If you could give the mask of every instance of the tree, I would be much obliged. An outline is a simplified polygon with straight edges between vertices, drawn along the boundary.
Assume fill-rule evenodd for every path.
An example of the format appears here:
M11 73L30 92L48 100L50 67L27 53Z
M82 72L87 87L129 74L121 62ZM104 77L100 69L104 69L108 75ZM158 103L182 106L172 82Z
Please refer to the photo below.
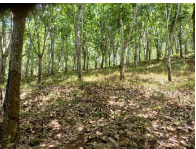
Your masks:
M120 4L120 10L121 8L120 16L121 32L121 37L122 49L121 56L121 60L120 64L121 64L120 76L120 80L124 79L124 69L125 65L124 63L125 53L127 46L128 46L131 35L135 22L137 14L138 3L137 5L136 3L136 6L133 20L132 24L130 28L128 38L126 42L124 42L124 28L122 16L122 4Z
M49 17L46 16L46 4L41 4L43 5L37 5L36 9L35 10L34 12L33 10L33 14L35 25L36 28L35 28L37 35L37 51L34 44L34 42L33 44L35 53L36 53L39 59L38 68L38 83L41 83L42 78L41 74L42 76L42 58L44 54L46 47L46 43L49 36L50 28L51 19L52 15L52 9L50 9ZM40 23L43 23L40 21L42 17L43 21L44 29L44 36L43 47L41 51L41 43L40 30L41 26L40 28ZM43 11L41 16L37 15L37 14L40 9L44 10ZM30 35L31 41L32 43L32 38ZM50 4L50 7L52 7L52 4Z
M7 33L7 28L6 21L7 23L6 19L7 13L6 11L1 11L3 12L0 12L2 20L2 32L0 36L1 46L1 52L0 67L0 83L4 83L5 70L6 62L8 56L10 51L11 45L12 29L12 17L13 17L11 13L10 17L11 15L11 22L10 33L8 39L7 38L6 31Z
M16 143L19 139L19 116L20 96L20 89L21 69L22 50L23 44L23 37L25 25L25 22L28 10L32 5L33 4L6 4L6 7L10 7L12 11L13 15L13 30L12 41L10 59L9 72L8 76L8 80L6 88L6 92L5 99L3 105L4 112L3 119L3 130L1 139L6 138L10 138L6 141Z
M78 60L77 64L78 78L80 81L82 78L81 63L81 53L83 45L83 26L84 14L85 4L78 4L78 15L76 16L75 8L74 4L72 4L72 8L73 20L75 33L76 45Z
M193 11L192 15L193 25L193 49L195 52L195 3L193 3Z
M173 48L175 40L176 33L174 32L176 32L176 28L178 17L180 10L180 4L178 4L178 8L176 16L176 18L173 29L173 38L170 46L169 39L169 21L172 5L171 3L171 5L169 15L168 14L167 8L167 4L165 4L166 19L167 35L167 43L168 59L168 80L171 81L172 81L171 72L171 57L170 59L171 49Z

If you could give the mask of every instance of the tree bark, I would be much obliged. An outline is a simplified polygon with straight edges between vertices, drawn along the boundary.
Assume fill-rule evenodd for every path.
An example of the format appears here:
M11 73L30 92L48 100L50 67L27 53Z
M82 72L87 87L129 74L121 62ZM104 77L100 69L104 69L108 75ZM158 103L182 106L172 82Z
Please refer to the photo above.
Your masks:
M19 117L20 97L20 89L21 69L22 50L23 44L23 37L25 25L25 21L27 13L25 10L21 11L20 12L14 9L13 10L13 30L12 43L10 59L9 72L8 76L8 80L6 88L6 93L4 102L3 106L4 110L3 127L3 133L2 138L8 138L8 136L12 137L6 141L16 143L19 139Z
M126 64L128 64L130 63L130 44L127 49Z
M11 45L12 25L12 14L11 17L11 26L9 38L7 41L6 30L6 20L5 16L6 17L4 12L2 12L2 36L0 36L1 38L0 37L1 43L1 54L0 69L0 83L4 83L5 70L6 66L6 61L9 54L9 50Z
M54 35L54 30L55 29L51 28L51 33L50 31L51 39L51 58L52 62L51 75L54 75L54 42L55 44Z
M134 59L135 67L137 67L137 26L135 24L135 46ZM137 23L136 21L135 23Z
M180 51L180 57L183 58L183 53L182 44L181 31L181 29L178 36L179 37ZM180 27L181 25L181 18L180 20Z
M25 77L27 77L29 68L29 62L30 58L31 46L31 42L29 45L28 54L26 66Z
M78 14L76 19L76 16L75 11L74 4L72 4L73 14L74 29L75 31L76 44L77 58L78 58L77 60L77 64L78 78L81 82L82 78L81 62L81 53L83 45L83 28L84 12L85 4L78 4ZM76 22L77 19L77 24Z
M180 4L178 4L178 9L177 11L175 23L173 29L173 36L171 45L169 47L169 20L171 9L170 7L170 11L168 16L167 14L167 7L165 3L166 18L167 26L167 41L168 45L167 43L168 55L168 81L172 81L171 71L172 73L171 64L171 57L170 59L171 50L173 47L174 46L176 33L175 34L176 30L176 27L179 14L180 10Z
M42 55L39 55L39 59L38 70L38 83L41 83L42 79L42 75L41 77L42 73Z

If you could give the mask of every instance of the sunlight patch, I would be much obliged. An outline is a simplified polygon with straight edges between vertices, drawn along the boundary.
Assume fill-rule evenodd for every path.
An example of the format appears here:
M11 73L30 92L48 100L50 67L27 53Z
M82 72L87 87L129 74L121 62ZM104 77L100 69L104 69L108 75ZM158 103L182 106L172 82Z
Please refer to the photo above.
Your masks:
M58 121L59 120L54 119L56 120L52 120L49 125L50 128L51 126L53 130L58 130L62 127L61 126Z

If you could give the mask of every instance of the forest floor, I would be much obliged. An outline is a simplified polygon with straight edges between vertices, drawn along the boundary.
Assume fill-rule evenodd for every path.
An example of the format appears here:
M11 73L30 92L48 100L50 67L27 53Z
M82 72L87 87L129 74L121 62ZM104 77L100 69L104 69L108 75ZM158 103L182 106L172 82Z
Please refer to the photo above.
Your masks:
M30 78L26 80L22 80L21 87L21 95L20 142L16 148L21 149L36 148L34 149L47 148L82 149L89 148L100 149L119 148L126 149L143 148L147 149L160 148L170 148L174 149L189 148L195 148L195 63L192 62L196 59L193 54L183 59L176 57L172 58L173 81L168 83L167 74L167 67L160 61L153 60L148 63L143 61L136 69L132 64L126 66L125 80L119 81L119 68L102 69L83 71L83 82L77 81L77 72L69 72L65 76L62 71L54 76L43 77L43 83L39 85L36 77Z

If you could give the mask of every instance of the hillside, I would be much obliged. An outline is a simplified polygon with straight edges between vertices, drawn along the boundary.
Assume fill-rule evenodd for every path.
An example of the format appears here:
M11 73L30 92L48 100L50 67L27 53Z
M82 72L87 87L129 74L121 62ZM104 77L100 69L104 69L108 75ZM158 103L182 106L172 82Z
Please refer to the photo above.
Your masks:
M69 72L66 75L59 71L55 76L43 77L42 85L37 83L36 76L32 78L22 80L21 95L20 142L17 146L16 149L37 148L65 148L69 149L80 148L150 148L194 148L195 132L195 72L194 55L190 54L187 58L181 59L176 56L172 56L172 63L173 81L168 83L167 76L167 68L162 61L159 62L155 60L148 62L141 62L137 69L131 65L126 65L125 72L126 79L123 81L119 81L119 68L117 68L91 70L83 72L83 82L77 81L77 72ZM12 146L12 143L7 146Z

